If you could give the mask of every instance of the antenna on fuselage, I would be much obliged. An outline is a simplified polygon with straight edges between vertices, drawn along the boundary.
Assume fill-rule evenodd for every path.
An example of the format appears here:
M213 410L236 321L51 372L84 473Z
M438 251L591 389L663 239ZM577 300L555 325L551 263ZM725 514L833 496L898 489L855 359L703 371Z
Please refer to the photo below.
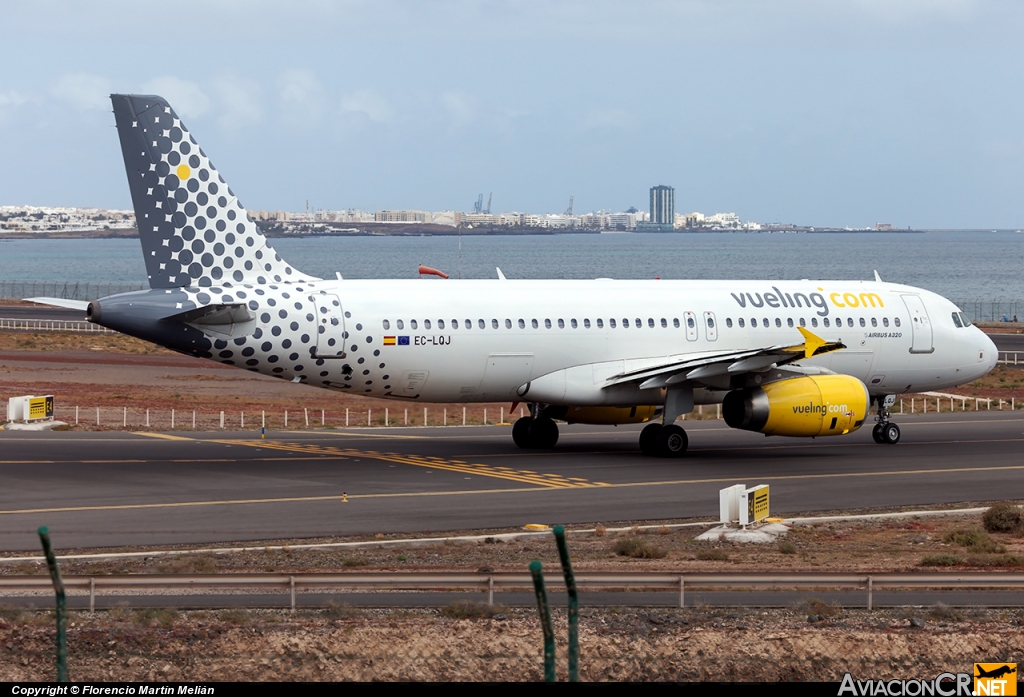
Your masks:
M881 283L882 281L879 274L877 270L874 270L874 277L875 281Z

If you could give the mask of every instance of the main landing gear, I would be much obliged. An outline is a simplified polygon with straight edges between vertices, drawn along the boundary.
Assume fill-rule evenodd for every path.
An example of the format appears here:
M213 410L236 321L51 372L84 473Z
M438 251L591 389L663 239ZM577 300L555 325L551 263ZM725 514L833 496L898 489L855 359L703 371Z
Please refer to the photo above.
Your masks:
M684 429L674 424L664 425L660 423L649 423L641 432L639 440L640 449L644 455L654 457L678 458L683 456L688 446L688 438Z
M531 416L525 416L517 420L514 425L512 431L513 442L522 449L553 449L558 441L559 433L557 425L551 418L541 415L535 418Z
M899 442L901 434L899 426L890 422L889 408L895 401L895 395L887 395L878 399L878 413L876 419L877 422L872 431L872 436L874 441L879 444L888 444L893 445Z

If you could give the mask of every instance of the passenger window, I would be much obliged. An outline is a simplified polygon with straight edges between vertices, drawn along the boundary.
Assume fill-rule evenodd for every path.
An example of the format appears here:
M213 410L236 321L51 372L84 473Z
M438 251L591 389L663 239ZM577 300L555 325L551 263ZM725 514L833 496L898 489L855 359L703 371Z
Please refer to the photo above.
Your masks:
M445 323L443 319L439 319L438 322L438 328L442 331L445 327Z
M901 322L899 317L895 317L893 321L895 326L898 327L902 326L901 325Z
M742 318L738 318L738 324L740 328L744 328L745 326L745 320Z
M877 318L873 317L871 319L871 326L873 327L877 327L878 325Z
M470 319L465 319L464 321L464 325L466 329L471 329L472 325L472 323Z
M769 319L765 317L764 319L763 317L763 326L766 328L770 327L770 323Z
M589 329L591 327L591 323L589 319L585 318L583 322L585 328Z
M482 319L478 319L478 327L481 329L485 329L486 325L485 321Z
M666 319L665 318L661 318L660 323L661 321L661 327L663 328L667 328L668 324Z
M552 328L552 323L550 319L545 319L544 323L546 328L548 329Z
M882 321L883 325L883 327L888 327L889 325L889 320L887 317L883 317Z
M396 324L397 328L397 329L401 330L404 329L404 324L403 320L397 320Z
M801 317L799 320L799 326L804 327L806 327L806 323L804 318Z
M417 322L414 318L413 320L410 320L410 328L415 331L418 327Z
M636 317L635 321L635 325L633 325L637 328L642 328L643 324L641 319Z
M952 317L954 324L957 328L962 328L963 326L961 321L957 312L953 312Z
M596 320L597 328L603 328L604 324L602 319L600 318Z
M648 324L649 328L654 328L655 326L655 322L653 318L649 318L648 320Z
M610 318L609 321L609 328L616 328L616 322L614 318Z
M390 328L390 324L389 320L385 319L384 321L383 319L382 325L384 330L389 330Z
M452 319L451 322L452 329L458 329L460 325L459 326L459 321L456 319Z
M564 320L560 318L557 321L558 326L560 329L564 329L565 325Z
M775 322L777 328L781 328L782 325L781 318L777 318L776 317Z
M727 328L732 328L733 326L733 322L731 318L727 318L726 320L726 324Z
M794 322L793 318L789 317L791 318L787 318L787 323L788 327L793 328L794 326Z
M431 323L429 319L425 319L424 322L424 327L427 331L431 329Z
M713 329L715 325L714 319L710 317L707 317L707 327Z
M630 326L630 322L628 318L623 318L622 323L623 328L629 328Z
M532 328L536 329L539 328L538 320L537 319L533 319L531 320Z
M830 321L827 317L823 319L823 323L824 327L830 327Z
M695 321L693 317L687 317L687 324L688 328L692 329L695 328Z
M574 318L570 320L570 324L573 329L577 328L578 327L577 320Z
M813 317L811 319L811 325L814 329L818 326L818 322L817 318Z
M865 327L866 326L866 322L865 318L861 317L859 320L860 325L861 327Z
M513 325L511 319L507 318L506 317L505 324L506 329L511 329Z
M673 321L673 325L676 329L680 328L680 322L678 318L674 318Z
M758 325L758 320L755 318L751 318L750 323L750 324L752 328L756 328Z
M499 327L499 323L497 319L492 318L491 324L493 329L498 329Z
M525 320L521 318L518 321L518 325L520 329L524 329L526 325L525 324Z

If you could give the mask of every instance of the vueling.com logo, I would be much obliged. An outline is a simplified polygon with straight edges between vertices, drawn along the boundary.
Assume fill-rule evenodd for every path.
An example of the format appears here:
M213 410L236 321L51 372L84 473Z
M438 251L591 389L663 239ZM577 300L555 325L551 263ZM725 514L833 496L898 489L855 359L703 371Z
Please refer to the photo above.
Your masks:
M818 287L816 292L806 293L796 292L792 293L784 292L773 286L771 292L757 293L743 292L730 294L741 308L761 308L766 306L772 308L817 308L816 314L826 317L829 313L829 300L834 307L845 309L863 307L884 308L884 303L877 293L847 293L833 292L828 294L828 301L823 293L825 289Z
M812 402L807 405L797 405L792 407L793 414L813 414L840 413L846 413L850 411L847 405L830 405L828 404L816 405Z

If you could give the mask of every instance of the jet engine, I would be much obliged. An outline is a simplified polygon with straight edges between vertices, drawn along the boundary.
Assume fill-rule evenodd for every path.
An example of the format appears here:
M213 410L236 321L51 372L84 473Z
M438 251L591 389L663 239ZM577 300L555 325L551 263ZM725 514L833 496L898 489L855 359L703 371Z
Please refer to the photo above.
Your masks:
M870 401L866 387L859 379L845 375L830 374L806 376L782 380L759 387L731 391L725 397L722 408L724 419L730 427L773 435L809 437L844 434L857 430L867 417Z
M545 416L571 423L595 424L608 425L648 422L656 413L658 406L607 407L549 406L545 410Z

